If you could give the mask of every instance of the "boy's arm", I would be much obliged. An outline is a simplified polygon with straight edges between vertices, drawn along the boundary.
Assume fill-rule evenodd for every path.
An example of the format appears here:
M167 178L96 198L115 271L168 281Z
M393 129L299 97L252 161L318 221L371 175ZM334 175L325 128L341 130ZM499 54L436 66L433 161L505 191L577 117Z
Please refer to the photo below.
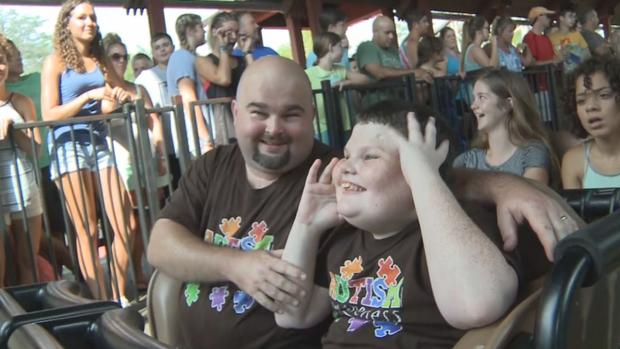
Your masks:
M463 329L482 326L494 321L502 315L514 301L518 288L517 274L494 244L467 215L440 176L438 169L445 159L449 145L445 142L436 150L434 119L430 119L426 126L425 138L415 118L411 112L408 116L409 128L409 141L398 137L401 165L404 175L411 188L414 202L421 229L427 263L434 297L443 316L452 326Z
M295 221L290 232L283 254L282 260L298 267L305 273L300 281L300 285L304 291L305 295L297 305L283 305L280 311L275 313L275 321L280 327L295 328L305 328L310 327L324 319L330 312L330 303L327 289L314 285L315 269L318 247L322 233L335 226L342 220L338 215L336 208L335 193L335 188L332 182L332 172L337 162L335 158L331 160L319 178L318 174L321 161L316 159L309 171Z
M517 274L494 243L485 235L463 210L439 175L427 169L418 168L415 178L409 178L417 213L421 228L425 251L433 293L441 313L452 326L463 329L483 326L496 320L507 310L514 301L518 290Z
M304 272L305 276L301 281L300 285L304 295L296 306L286 305L282 305L282 312L275 312L275 320L278 326L286 328L308 328L318 323L329 315L330 307L329 297L327 289L314 284L315 268L318 248L320 237L322 232L315 231L308 225L295 222L290 233L282 256L282 260L298 267Z

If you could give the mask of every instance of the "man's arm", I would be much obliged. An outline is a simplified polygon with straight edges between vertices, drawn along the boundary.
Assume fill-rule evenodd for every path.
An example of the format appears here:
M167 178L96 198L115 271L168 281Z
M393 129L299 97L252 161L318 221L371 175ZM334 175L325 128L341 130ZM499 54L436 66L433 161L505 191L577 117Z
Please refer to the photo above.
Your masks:
M392 78L399 77L412 74L414 70L392 68L386 67L381 65L377 63L371 63L366 65L362 68L375 79L380 80Z
M594 52L595 54L600 56L604 56L611 53L610 47L608 43L607 42L603 42L595 48Z
M560 196L547 186L538 183L521 177L505 173L462 169L453 169L450 179L450 186L457 198L487 205L495 205L498 218L498 224L504 243L504 250L513 250L518 243L517 226L527 222L538 237L545 250L548 259L553 261L553 251L558 241L572 233L585 224L581 219L566 203ZM568 219L561 219L564 215Z
M242 251L226 247L219 247L206 243L192 233L184 226L169 219L158 219L155 224L152 231L147 253L149 263L174 278L182 281L213 282L230 281L253 297L256 301L269 310L276 312L285 304L291 304L298 303L301 296L301 288L297 284L297 280L301 279L303 273L297 268L281 260L276 253L270 253L266 251Z
M194 80L188 77L185 77L178 80L177 83L179 93L182 97L184 105L184 112L187 118L191 115L190 110L190 103L198 100L197 96L197 92L195 88ZM202 109L198 106L194 108L195 110L195 116L196 124L198 135L200 139L206 142L210 142L210 138L207 126L204 117L202 113Z

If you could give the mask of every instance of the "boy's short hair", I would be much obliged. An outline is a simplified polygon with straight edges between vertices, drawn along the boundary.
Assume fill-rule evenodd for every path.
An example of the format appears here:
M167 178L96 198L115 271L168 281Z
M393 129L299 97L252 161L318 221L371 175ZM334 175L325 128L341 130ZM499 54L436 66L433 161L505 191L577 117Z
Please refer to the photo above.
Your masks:
M594 8L586 6L581 9L581 10L577 12L577 19L579 23L583 25L586 21L587 22L594 12L596 12Z
M406 22L409 32L414 24L420 22L427 14L427 13L418 9L410 10L405 19Z
M562 6L558 12L558 17L565 16L569 13L573 13L577 14L577 12L575 6L571 4L567 4L563 6Z
M164 32L161 32L154 34L151 39L151 45L152 45L157 41L163 38L167 39L171 42L169 43L173 43L172 39L170 35Z
M142 53L138 53L133 56L131 61L132 65L134 64L136 60L140 59L149 60L147 61L152 61L152 59L146 54Z
M576 83L578 78L584 76L584 83L587 87L592 75L598 72L602 73L608 81L611 88L616 94L615 100L616 104L620 106L620 59L610 55L604 56L597 56L595 55L581 64L568 76L567 83L566 103L565 103L567 115L573 115L573 131L576 135L584 137L588 134L582 126L577 114L576 95Z
M407 113L414 112L423 132L430 117L434 117L437 131L437 145L441 144L444 140L449 140L450 146L447 158L439 169L441 176L445 179L448 171L456 154L454 147L455 143L451 129L442 117L434 110L426 106L398 100L384 100L370 106L360 112L357 118L359 124L375 123L389 126L396 130L407 138L408 134Z

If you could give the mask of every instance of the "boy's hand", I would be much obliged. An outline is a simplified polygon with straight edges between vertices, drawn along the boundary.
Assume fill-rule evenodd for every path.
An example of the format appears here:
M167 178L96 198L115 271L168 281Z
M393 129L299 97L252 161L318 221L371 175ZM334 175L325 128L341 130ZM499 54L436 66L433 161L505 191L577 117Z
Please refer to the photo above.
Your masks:
M394 136L398 143L401 168L406 179L411 186L410 179L417 175L420 169L425 167L433 172L437 172L442 163L446 160L449 147L449 140L444 140L438 148L436 145L436 133L435 120L433 117L429 118L424 135L422 134L420 125L412 111L407 114L409 139L407 140L401 135L394 131Z
M301 223L320 233L337 225L344 220L337 212L335 190L335 186L332 181L333 171L338 161L338 158L333 158L323 171L319 178L318 174L321 163L319 159L315 160L309 171L302 196L300 202L296 218L296 223Z

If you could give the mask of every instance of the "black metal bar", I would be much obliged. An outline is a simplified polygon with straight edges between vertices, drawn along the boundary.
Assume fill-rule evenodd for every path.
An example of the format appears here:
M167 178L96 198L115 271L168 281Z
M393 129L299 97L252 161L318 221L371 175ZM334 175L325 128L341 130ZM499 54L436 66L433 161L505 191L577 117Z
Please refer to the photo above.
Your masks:
M557 261L550 276L546 281L541 299L541 305L537 315L534 339L535 348L540 349L562 349L566 348L567 335L567 327L571 315L570 309L576 290L581 287L584 279L592 264L591 260L587 253L584 249L577 247L572 247L564 253L561 259Z
M73 274L76 280L84 280L83 276L79 271L80 267L76 243L77 242L75 228L69 216L68 210L66 206L66 198L64 192L64 187L60 174L56 180L57 187L58 186L61 203L64 207L62 208L63 220L65 228L65 234L67 237L67 241L73 266ZM60 172L60 164L58 156L57 146L54 134L54 129L50 128L51 135L48 134L49 139L51 140L52 146L53 159L50 157L50 172L51 170L51 164L54 160L56 164L57 172Z
M42 326L49 330L55 327L75 323L84 323L89 324L97 320L101 315L107 311L121 308L117 303L107 302L101 302L85 304L62 308L42 310L14 316L0 326L0 349L7 349L9 339L12 333L19 328L25 325L32 324L37 324Z
M323 96L326 114L326 119L328 132L328 136L330 141L330 145L336 149L343 149L345 143L342 122L342 118L340 114L340 104L335 91L332 87L329 80L323 80L321 83L321 88L323 92Z
M179 159L179 164L181 169L181 173L185 173L189 165L191 157L190 158L189 146L187 140L187 135L186 122L184 114L184 109L182 100L180 96L175 96L172 100L174 107L174 121L176 126L177 140L177 147L176 151Z
M68 119L51 121L34 121L26 123L14 125L14 129L26 129L36 127L45 127L66 126L76 124L90 123L98 121L104 121L116 119L123 117L123 113L111 113L103 115L103 114L91 116L81 116Z
M110 278L110 289L113 293L116 289L118 295L118 280L116 274L114 255L115 253L113 250L112 245L113 241L110 232L111 228L110 219L107 211L105 207L105 203L103 191L102 180L98 163L97 152L95 149L95 170L94 174L96 183L96 192L100 195L100 200L95 200L99 203L102 221L104 238L107 250L106 259L108 263L108 267ZM112 144L110 154L112 158L113 165L115 170L118 168L116 160L113 142L113 136L111 129L110 120L106 121L107 132ZM98 256L98 247L96 243L94 246L93 261L93 266L98 287L99 288L98 275L97 270L100 263ZM93 147L96 148L96 143L93 131L93 124L91 123L89 128L90 140ZM97 230L93 243L98 240L98 232ZM106 299L102 296L106 293L102 292L98 298L101 299ZM118 178L119 182L122 178ZM115 279L117 282L113 283Z
M22 175L20 169L20 162L17 145L15 143L14 136L14 132L21 132L13 129L9 136L9 141L11 145L13 154L13 160L16 172L16 176L19 196L18 199L19 206L21 210L22 223L28 246L28 252L29 258L32 264L32 268L33 280L38 281L38 275L36 261L36 257L33 251L33 243L26 211L26 201L23 194ZM20 272L19 267L19 258L18 256L17 265L18 273ZM31 169L36 172L39 169Z
M196 116L196 112L195 107L199 105L196 101L189 103L190 120L189 121L191 127L190 131L193 136L193 140L194 152L192 152L190 147L190 153L193 157L197 157L201 155L201 151L200 140L198 130L198 124ZM202 121L206 123L206 119ZM204 114L202 118L204 119Z

